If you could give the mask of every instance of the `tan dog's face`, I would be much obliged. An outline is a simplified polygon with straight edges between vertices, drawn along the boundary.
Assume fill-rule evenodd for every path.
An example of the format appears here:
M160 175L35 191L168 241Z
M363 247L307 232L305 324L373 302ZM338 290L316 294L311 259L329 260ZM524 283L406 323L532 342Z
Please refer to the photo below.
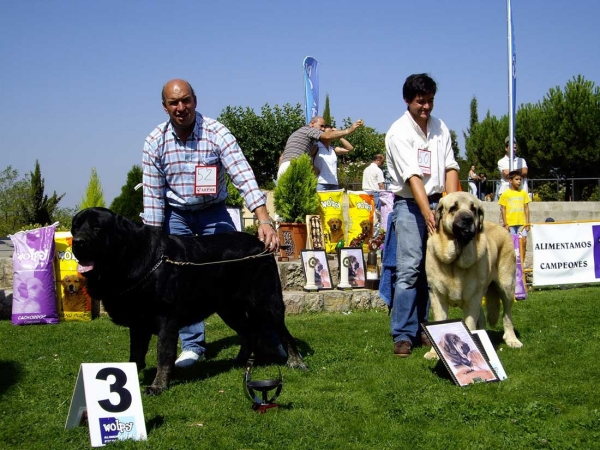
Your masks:
M72 294L77 293L85 283L85 279L76 275L66 275L61 282L63 286L65 293Z
M372 223L368 220L363 220L360 224L361 229L364 234L369 235L371 231L372 227Z
M327 223L330 229L333 233L339 232L342 228L342 221L338 218L330 218Z
M477 234L483 230L484 213L481 201L471 194L466 192L454 192L443 197L440 201L435 213L435 218L436 232L442 232L455 238L461 244L466 244L472 240Z

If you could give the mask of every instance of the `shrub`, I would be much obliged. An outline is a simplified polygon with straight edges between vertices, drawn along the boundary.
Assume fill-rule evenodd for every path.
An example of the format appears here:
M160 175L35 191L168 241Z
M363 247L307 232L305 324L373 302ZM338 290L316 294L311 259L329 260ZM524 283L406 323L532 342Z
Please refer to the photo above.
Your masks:
M289 167L279 180L273 192L274 198L274 205L278 215L281 217L283 222L294 223L305 223L306 215L317 214L320 206L319 197L316 190L317 180L313 170L311 159L307 154L293 160Z

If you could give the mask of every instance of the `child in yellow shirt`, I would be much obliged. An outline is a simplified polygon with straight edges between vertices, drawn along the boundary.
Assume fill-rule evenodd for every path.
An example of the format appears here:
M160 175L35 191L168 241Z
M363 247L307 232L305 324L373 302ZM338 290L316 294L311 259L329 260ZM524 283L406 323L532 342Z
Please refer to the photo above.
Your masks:
M520 229L525 225L524 229L520 232L523 240L523 248L526 249L527 239L527 234L530 229L529 223L530 221L530 215L528 203L532 200L526 192L521 190L522 177L518 171L512 171L508 174L509 182L509 189L503 192L498 202L501 208L502 224L512 235L518 234ZM525 257L525 250L523 250L522 260L524 261Z

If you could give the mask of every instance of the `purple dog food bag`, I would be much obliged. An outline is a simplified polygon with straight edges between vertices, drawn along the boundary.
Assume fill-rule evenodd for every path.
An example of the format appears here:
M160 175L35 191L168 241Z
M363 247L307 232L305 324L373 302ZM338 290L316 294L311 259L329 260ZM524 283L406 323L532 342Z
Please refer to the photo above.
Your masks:
M527 292L523 272L520 249L520 239L519 235L512 235L516 258L516 273L515 296L516 300L525 300L527 297Z
M19 232L9 236L14 244L13 263L14 274L13 287L12 323L16 325L37 324L55 324L59 322L58 317L55 290L53 263L55 250L54 234L57 223L52 225L36 229Z

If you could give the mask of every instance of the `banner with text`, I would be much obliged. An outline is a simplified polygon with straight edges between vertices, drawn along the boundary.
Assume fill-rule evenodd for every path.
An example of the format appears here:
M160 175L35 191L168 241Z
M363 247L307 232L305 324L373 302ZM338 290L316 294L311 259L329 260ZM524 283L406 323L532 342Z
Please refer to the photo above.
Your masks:
M557 224L550 223L546 224L532 224L531 229L533 252L533 286L585 283L593 283L600 282L600 222L589 222L587 223Z
M305 106L306 124L308 124L312 118L318 115L319 105L319 94L318 71L318 63L314 58L307 56L303 61L305 92Z

